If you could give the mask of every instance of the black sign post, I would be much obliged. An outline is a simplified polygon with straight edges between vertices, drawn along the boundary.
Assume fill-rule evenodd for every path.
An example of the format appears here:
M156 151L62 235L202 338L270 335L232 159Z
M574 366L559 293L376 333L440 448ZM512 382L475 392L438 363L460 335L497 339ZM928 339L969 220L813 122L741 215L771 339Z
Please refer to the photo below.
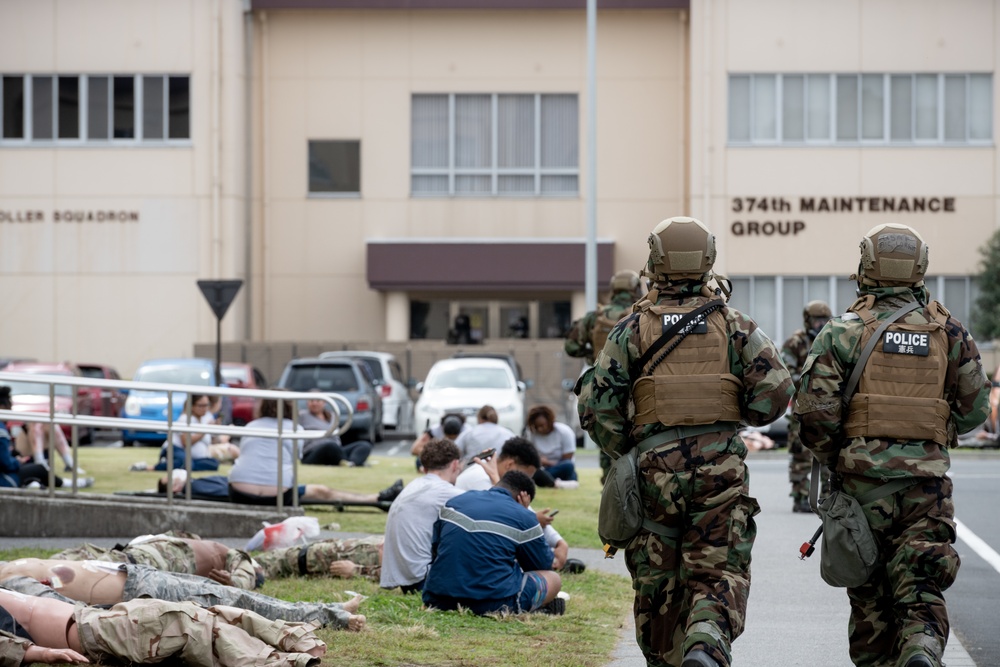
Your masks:
M243 280L198 280L197 284L217 318L216 352L215 365L216 382L217 386L222 386L221 363L221 321L243 284Z

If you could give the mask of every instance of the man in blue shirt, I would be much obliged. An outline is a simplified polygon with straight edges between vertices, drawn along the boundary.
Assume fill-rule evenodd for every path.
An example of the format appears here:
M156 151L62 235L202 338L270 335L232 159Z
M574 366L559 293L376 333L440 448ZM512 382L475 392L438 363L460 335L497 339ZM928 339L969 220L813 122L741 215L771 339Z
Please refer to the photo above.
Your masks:
M534 513L527 509L535 495L535 483L522 472L508 471L494 487L486 491L468 491L449 500L441 510L433 532L433 558L423 591L423 601L427 606L451 611L460 605L480 615L502 611L517 613L537 611L562 614L566 605L556 597L561 587L560 575L552 571L553 553L545 541L542 529Z

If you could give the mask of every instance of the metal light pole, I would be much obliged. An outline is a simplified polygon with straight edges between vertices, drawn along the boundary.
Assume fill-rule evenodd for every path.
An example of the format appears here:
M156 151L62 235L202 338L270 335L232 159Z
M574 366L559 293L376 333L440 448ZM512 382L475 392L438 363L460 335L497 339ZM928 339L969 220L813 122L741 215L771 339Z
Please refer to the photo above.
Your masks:
M586 105L587 127L587 172L586 195L586 214L587 228L585 248L585 299L587 312L595 310L597 303L596 183L596 0L587 0L587 96Z

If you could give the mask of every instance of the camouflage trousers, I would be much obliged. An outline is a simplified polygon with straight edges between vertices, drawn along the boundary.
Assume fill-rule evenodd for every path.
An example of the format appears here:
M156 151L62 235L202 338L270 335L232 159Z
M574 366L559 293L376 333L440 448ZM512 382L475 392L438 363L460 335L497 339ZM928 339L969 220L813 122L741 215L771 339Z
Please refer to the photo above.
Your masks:
M205 609L191 603L139 599L114 605L110 610L82 606L74 613L84 653L93 661L105 662L146 663L177 660L187 665L210 667L282 666L303 667L319 664L319 659L307 653L325 651L325 644L314 635L315 625L269 620L246 610L223 606Z
M105 549L86 543L78 547L67 549L52 556L51 559L76 561L89 560L96 560L121 563L131 563L143 565L166 571L195 574L195 558L193 550L188 545L165 542L156 542L155 546L146 544L134 546L127 546L123 549Z
M847 590L851 606L849 626L849 648L852 661L859 667L893 667L904 662L915 653L924 653L940 664L949 633L949 621L943 593L955 580L960 564L959 556L953 547L956 537L952 496L953 482L948 478L923 478L917 484L863 507L879 547L881 564L868 582L862 586ZM879 480L845 475L843 488L855 497L882 484Z
M731 642L743 632L750 582L751 549L757 532L753 516L760 512L758 502L748 494L749 475L743 460L747 448L735 437L728 452L705 463L693 447L656 448L640 458L640 486L648 517L662 525L680 528L681 534L675 541L643 530L625 550L635 592L634 608L637 641L650 667L678 667L687 651L700 645L723 667L731 663Z
M790 496L796 499L800 498L804 499L808 497L810 490L810 476L813 458L812 453L802 445L800 434L800 424L792 415L789 419L788 448L790 454L789 467L789 481L791 485ZM825 466L821 466L821 480L823 493L828 492L830 481L830 470Z
M360 575L377 580L380 575L382 545L384 540L383 536L376 537L336 539L318 541L303 547L292 547L264 552L255 556L256 561L264 569L266 578L284 578L303 575L322 575L331 573L331 565L336 562L349 561L360 566Z
M139 598L153 598L172 601L192 601L204 607L220 605L236 607L252 611L268 619L315 623L320 626L347 627L350 615L340 604L315 602L289 602L251 591L223 585L200 576L165 572L144 566L126 564L121 566L127 574L123 595L123 601Z
M67 549L52 556L51 559L77 561L92 560L143 565L165 571L186 574L196 574L197 562L193 548L181 540L165 538L137 544L130 544L121 549L106 549L87 543L78 547ZM257 586L256 575L251 559L244 551L230 549L226 558L226 569L230 572L231 581L230 585L249 590L253 589Z

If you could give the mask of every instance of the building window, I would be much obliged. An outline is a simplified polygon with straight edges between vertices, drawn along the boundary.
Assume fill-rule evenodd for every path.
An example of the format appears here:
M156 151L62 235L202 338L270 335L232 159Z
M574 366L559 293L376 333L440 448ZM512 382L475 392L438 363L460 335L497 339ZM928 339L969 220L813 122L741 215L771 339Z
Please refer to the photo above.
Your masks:
M309 140L308 145L308 190L310 194L356 195L360 194L360 140Z
M97 143L137 143L190 142L190 77L155 75L5 75L0 86L0 144L62 144Z
M412 98L411 133L411 188L413 196L531 197L548 196L574 196L578 195L579 161L578 101L576 94L415 94Z
M732 278L733 292L730 305L752 317L766 334L779 346L796 330L803 327L803 309L810 300L821 300L828 304L835 315L843 314L857 298L857 285L855 281L838 276L738 276ZM973 306L980 292L975 278L967 276L932 276L924 280L932 298L939 300L976 336L975 323L972 316Z
M936 74L866 74L733 74L729 76L729 141L731 145L820 144L889 145L906 144L991 145L993 140L993 107L992 74L978 73Z

